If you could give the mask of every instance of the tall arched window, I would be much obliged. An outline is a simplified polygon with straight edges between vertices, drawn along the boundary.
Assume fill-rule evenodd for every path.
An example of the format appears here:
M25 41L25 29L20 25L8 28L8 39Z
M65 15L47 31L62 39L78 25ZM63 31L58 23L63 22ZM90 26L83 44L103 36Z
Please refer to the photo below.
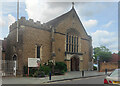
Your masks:
M77 38L77 53L78 51L78 36Z
M66 36L66 51L68 51L68 33Z
M74 40L73 39L73 35L72 37L72 53L74 50L74 46L73 42Z
M71 36L69 34L69 52L71 52Z
M74 52L76 52L76 37L74 37Z
M78 52L78 37L77 36L69 35L67 32L66 39L66 51L69 52L75 52L73 53Z

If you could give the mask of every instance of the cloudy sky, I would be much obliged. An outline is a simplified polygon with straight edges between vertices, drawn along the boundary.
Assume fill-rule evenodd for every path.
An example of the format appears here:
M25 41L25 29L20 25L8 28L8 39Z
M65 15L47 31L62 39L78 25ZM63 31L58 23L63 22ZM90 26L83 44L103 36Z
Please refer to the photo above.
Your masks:
M75 9L78 15L86 30L88 34L92 36L93 43L93 47L97 47L98 46L103 45L110 49L113 52L117 52L118 48L118 2L75 2ZM35 21L40 21L43 23L44 23L61 15L67 12L71 9L72 5L71 2L43 2L39 0L25 0L24 2L20 2L20 17L22 16L26 17L26 19L32 18ZM0 13L2 13L2 15L0 15L0 39L4 39L5 36L6 38L9 32L9 27L16 19L17 18L16 13L17 6L16 2L5 2L5 1L0 4Z

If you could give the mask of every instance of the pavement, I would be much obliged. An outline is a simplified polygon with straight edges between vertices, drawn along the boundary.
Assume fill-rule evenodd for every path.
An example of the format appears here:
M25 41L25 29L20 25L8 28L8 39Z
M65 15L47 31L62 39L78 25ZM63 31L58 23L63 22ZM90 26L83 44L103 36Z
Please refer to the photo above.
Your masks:
M70 80L61 81L46 83L49 84L104 84L104 78L107 76L96 76L94 77L82 78Z
M32 77L3 77L2 80L2 84L42 84L51 82L55 82L60 81L69 80L83 78L98 76L102 76L106 74L104 72L90 71L85 71L84 75L85 73L84 77L82 77L82 72L78 71L73 71L75 72L68 72L64 75L52 76L50 81L49 78L49 77L38 78Z

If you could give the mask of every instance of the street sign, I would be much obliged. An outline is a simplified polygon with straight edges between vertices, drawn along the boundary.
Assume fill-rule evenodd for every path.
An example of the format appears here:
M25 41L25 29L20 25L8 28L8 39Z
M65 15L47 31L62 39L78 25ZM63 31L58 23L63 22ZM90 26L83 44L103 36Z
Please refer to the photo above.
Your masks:
M40 58L28 58L28 67L38 67L40 64Z

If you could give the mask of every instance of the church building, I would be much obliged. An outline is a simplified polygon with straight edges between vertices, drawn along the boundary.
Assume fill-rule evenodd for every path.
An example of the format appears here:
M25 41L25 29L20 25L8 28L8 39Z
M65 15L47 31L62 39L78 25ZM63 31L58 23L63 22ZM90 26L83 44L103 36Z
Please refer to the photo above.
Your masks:
M6 44L5 59L8 60L16 60L17 64L17 73L18 75L23 73L23 66L29 65L28 64L28 58L40 58L40 64L43 64L48 62L49 61L58 62L62 62L66 63L68 72L69 71L74 71L91 70L91 68L90 64L92 61L92 40L91 36L88 35L80 19L75 10L74 5L71 10L68 12L46 23L41 24L40 21L34 22L32 19L26 20L25 17L21 17L18 22L19 26L18 31L18 42L16 42L17 36L17 21L10 26L10 30L7 38L6 39Z

